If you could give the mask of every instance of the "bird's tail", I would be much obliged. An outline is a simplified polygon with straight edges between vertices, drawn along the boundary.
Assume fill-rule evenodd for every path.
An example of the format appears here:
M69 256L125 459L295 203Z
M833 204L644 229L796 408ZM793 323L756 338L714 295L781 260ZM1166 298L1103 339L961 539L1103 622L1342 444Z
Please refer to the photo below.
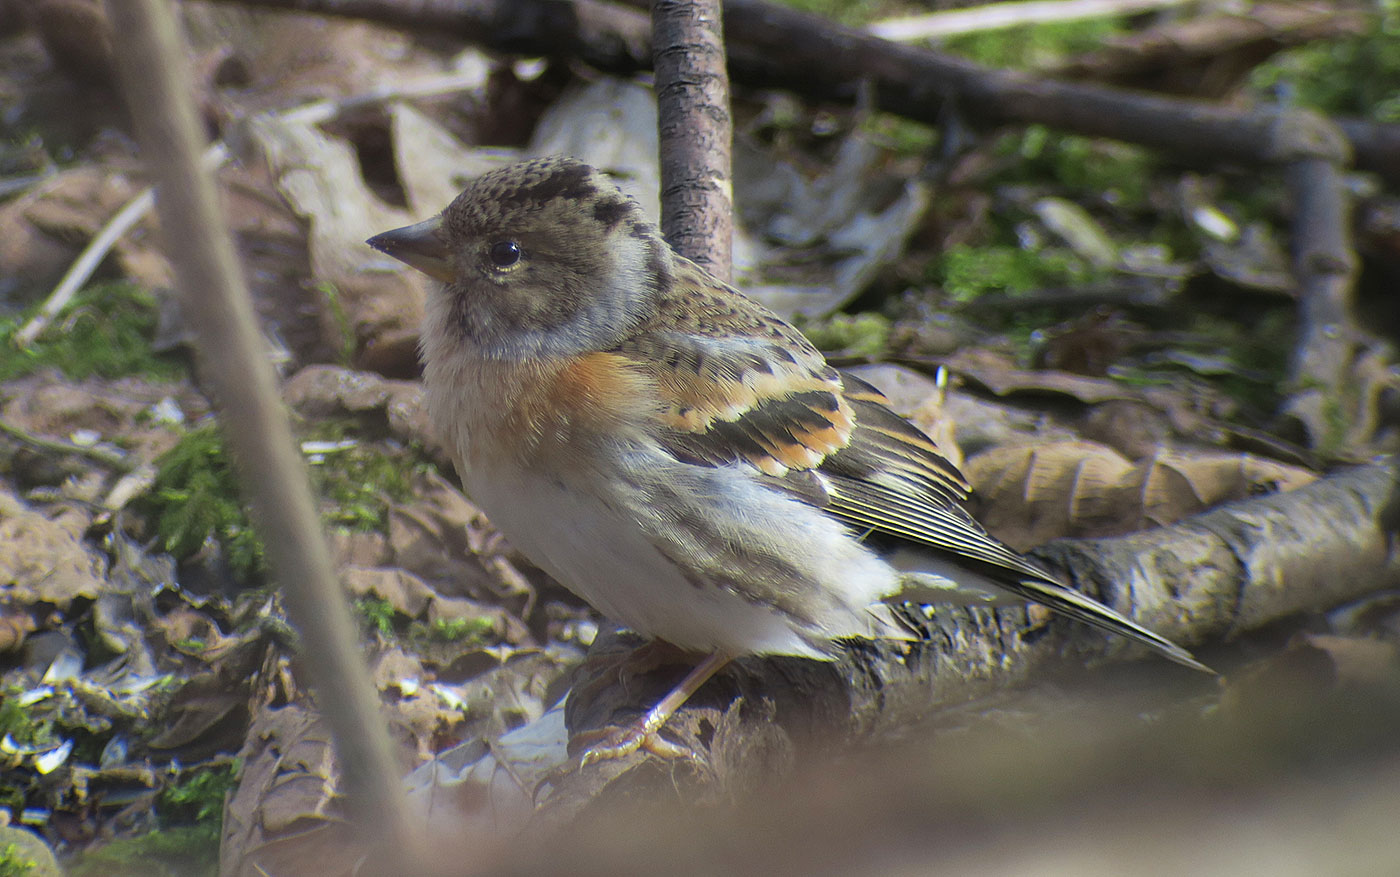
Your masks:
M1020 567L1024 574L1017 576L1009 570L997 569L995 577L974 572L968 568L934 560L926 555L909 553L892 559L903 572L903 590L893 599L934 603L1003 602L1007 595L1018 600L1038 603L1077 620L1146 645L1176 663L1210 674L1216 672L1200 662L1187 650L1105 605L1054 580L1049 572L1034 576L1027 574L1038 570L1025 560Z
M1053 610L1116 635L1120 635L1148 646L1176 663L1213 675L1215 671L1198 661L1190 652L1168 639L1146 628L1109 607L1087 596L1055 582L1032 579L1018 581L998 582L998 586L1025 600L1042 604Z

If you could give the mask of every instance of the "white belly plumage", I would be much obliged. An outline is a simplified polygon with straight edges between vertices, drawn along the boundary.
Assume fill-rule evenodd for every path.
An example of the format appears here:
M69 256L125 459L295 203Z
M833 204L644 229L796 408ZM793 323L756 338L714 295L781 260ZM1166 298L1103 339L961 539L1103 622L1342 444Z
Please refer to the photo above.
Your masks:
M641 634L662 639L683 648L732 654L785 654L826 659L825 640L846 636L903 636L880 601L899 588L896 571L848 536L843 527L808 505L758 484L746 470L736 467L701 469L669 460L643 469L654 479L674 486L677 479L694 481L683 494L709 503L705 512L725 518L726 530L753 544L787 544L787 553L799 555L804 582L794 584L822 592L822 628L815 631L774 606L747 598L726 587L689 577L655 546L645 531L662 517L650 508L635 509L637 495L652 495L643 487L590 483L585 490L547 475L519 470L464 473L464 481L473 499L519 550L603 614ZM657 515L643 523L638 516ZM619 501L625 492L630 502Z

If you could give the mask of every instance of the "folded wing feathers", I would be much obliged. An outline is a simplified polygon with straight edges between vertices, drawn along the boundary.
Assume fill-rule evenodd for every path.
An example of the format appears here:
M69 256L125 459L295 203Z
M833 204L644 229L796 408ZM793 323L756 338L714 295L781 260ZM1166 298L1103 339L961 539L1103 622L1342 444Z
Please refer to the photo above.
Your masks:
M698 423L679 416L669 419L662 441L678 459L702 465L723 465L743 459L759 469L770 486L801 498L862 531L876 531L920 543L979 569L998 585L1024 599L1037 602L1082 621L1151 646L1176 662L1210 673L1185 650L1109 608L1058 583L1053 576L990 536L960 505L970 495L970 485L927 435L890 410L885 396L857 377L841 374L843 390L818 384L763 398L736 415L711 414Z

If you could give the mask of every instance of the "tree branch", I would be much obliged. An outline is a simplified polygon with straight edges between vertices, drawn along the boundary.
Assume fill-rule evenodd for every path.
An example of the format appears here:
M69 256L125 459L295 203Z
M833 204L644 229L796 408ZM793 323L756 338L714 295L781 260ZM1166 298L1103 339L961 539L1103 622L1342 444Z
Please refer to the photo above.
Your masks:
M732 178L731 163L732 125L719 0L654 0L652 12L661 181L662 232L676 250L727 282L732 274Z
M1388 460L1343 471L1295 491L1230 504L1165 527L1107 540L1057 540L1033 553L1084 591L1178 642L1192 646L1228 639L1293 614L1323 610L1400 583L1400 557L1392 549L1386 508L1397 501L1397 463ZM1060 666L1103 660L1138 647L1062 619L1045 620L1043 611L1018 607L991 609L947 606L912 619L926 630L926 639L911 649L892 642L855 643L830 664L793 658L746 658L718 677L669 722L666 731L707 757L694 770L694 784L721 798L734 792L737 784L754 784L786 774L796 753L835 741L842 745L890 734L928 717L935 710L981 698ZM629 720L674 682L683 666L629 680L626 686L576 681L567 711L571 733ZM642 759L591 766L563 778L542 819L566 819L615 783L645 783L648 773L629 774L647 762ZM597 651L631 646L617 638L594 646Z
M193 82L170 0L108 0L108 14L120 39L117 61L146 162L158 182L157 205L169 255L176 268L185 312L196 332L203 371L220 405L221 423L243 478L242 482L273 569L283 588L289 613L302 634L302 652L320 706L334 730L352 806L365 830L380 842L377 851L393 858L417 851L414 826L407 818L398 766L378 711L379 701L364 668L355 627L333 569L303 463L293 440L211 177L201 165L203 137L188 83Z

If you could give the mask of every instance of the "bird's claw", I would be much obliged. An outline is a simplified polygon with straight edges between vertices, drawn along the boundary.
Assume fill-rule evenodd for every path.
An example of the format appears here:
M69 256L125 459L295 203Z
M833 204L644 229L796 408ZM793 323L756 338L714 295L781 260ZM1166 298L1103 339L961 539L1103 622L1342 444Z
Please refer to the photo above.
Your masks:
M702 760L699 754L689 747L667 740L656 730L646 728L641 722L623 726L578 733L570 742L570 749L583 744L579 763L581 767L600 762L619 759L643 750L664 759Z

